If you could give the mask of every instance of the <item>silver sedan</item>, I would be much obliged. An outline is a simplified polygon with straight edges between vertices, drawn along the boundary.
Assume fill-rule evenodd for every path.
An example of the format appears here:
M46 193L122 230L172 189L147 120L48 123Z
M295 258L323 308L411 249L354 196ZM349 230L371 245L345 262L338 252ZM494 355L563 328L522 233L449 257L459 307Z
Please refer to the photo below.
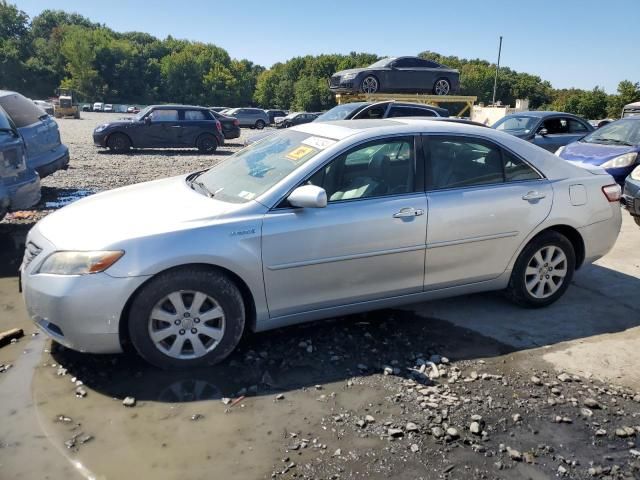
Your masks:
M267 137L205 171L104 192L69 205L43 219L29 232L21 277L27 309L34 322L59 343L86 352L121 352L123 342L131 342L142 357L163 369L217 363L235 348L244 330L260 331L317 319L474 292L504 290L509 298L525 307L544 307L558 300L567 289L576 269L606 254L616 240L621 225L620 188L602 169L584 170L537 147L500 131L459 123L416 119L308 123Z

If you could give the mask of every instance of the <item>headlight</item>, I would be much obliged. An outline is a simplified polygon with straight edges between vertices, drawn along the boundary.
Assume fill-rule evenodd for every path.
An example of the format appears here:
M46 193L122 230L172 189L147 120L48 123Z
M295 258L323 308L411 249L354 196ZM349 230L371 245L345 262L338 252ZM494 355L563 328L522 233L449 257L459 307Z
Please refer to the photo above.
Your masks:
M612 159L608 161L601 165L601 167L606 169L609 168L621 168L630 166L636 161L638 154L634 152L630 152L619 156Z
M560 156L560 154L564 151L565 147L566 146L561 146L555 151L555 155Z
M349 73L342 75L341 79L342 81L349 80L353 80L357 75L357 73Z
M640 181L640 166L638 166L632 171L630 175L632 179Z
M96 127L95 132L100 132L104 130L108 127L108 124L103 124Z
M124 255L124 251L59 251L48 256L39 269L38 273L43 273L59 275L81 275L102 272L108 268Z

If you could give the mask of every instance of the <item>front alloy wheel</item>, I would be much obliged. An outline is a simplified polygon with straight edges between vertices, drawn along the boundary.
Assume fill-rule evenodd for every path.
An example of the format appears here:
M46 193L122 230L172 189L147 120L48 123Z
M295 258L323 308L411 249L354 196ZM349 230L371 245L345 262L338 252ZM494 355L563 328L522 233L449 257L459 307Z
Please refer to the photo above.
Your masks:
M197 291L177 291L171 293L160 300L151 311L148 324L149 334L157 349L168 356L177 359L195 359L203 357L217 346L224 334L225 324L225 318L224 311L215 299L205 293Z
M362 82L361 89L363 93L372 94L377 92L379 88L379 84L377 79L372 76L367 76Z

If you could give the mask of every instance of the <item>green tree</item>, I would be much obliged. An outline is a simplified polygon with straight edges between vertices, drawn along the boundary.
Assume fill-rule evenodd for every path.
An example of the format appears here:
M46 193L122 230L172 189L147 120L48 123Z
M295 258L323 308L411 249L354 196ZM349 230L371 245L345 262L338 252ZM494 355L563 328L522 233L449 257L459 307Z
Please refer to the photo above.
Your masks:
M624 106L630 103L640 101L640 82L632 82L628 80L623 80L618 85L617 90L618 94L610 96L608 101L607 112L608 116L612 118L619 118Z

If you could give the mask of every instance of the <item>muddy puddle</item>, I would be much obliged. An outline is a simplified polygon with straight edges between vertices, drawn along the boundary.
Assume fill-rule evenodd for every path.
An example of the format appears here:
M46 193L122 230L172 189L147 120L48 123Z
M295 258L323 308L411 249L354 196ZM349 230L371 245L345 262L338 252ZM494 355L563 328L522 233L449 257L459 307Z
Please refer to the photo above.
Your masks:
M269 478L274 471L285 472L332 457L336 451L352 452L355 457L383 449L388 442L379 437L359 435L326 422L339 412L358 411L391 419L402 415L402 405L386 405L385 398L392 394L384 385L362 380L373 374L379 376L384 364L391 362L404 363L418 351L427 356L436 351L447 353L451 358L502 353L505 347L495 344L478 347L469 336L460 335L453 346L442 322L415 317L408 312L384 311L246 337L231 358L215 368L165 372L148 366L134 355L104 356L81 354L56 346L49 353L50 341L40 336L19 343L28 347L30 353L19 356L13 368L0 376L0 397L3 408L0 456L3 478L35 478L37 473L48 472L51 478L183 478ZM135 397L135 407L123 406L124 397ZM87 396L77 396L80 388ZM38 461L30 461L37 451Z

